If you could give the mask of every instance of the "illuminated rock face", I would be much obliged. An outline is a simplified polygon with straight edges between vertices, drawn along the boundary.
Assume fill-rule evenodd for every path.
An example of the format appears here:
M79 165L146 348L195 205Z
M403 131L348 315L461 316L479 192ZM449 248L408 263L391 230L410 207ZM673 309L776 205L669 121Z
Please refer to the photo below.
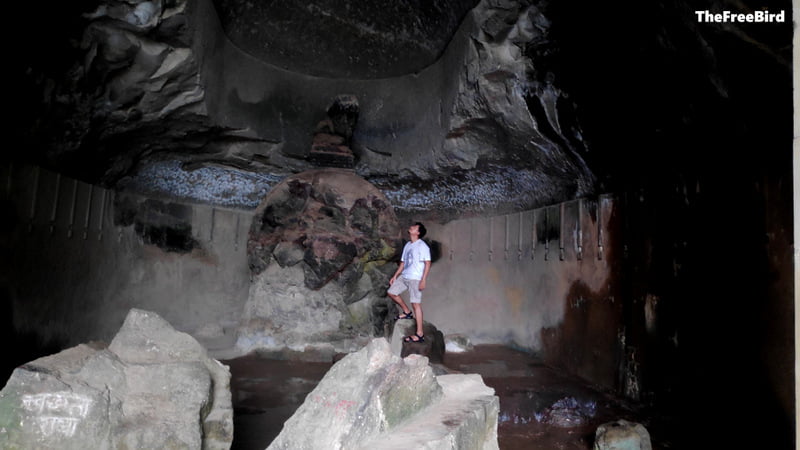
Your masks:
M269 193L256 211L248 242L248 258L253 280L239 335L239 347L243 349L285 347L300 349L311 343L340 343L354 338L371 336L382 331L382 323L387 311L385 292L389 278L397 266L387 263L395 258L400 244L400 228L392 208L381 192L351 171L340 169L320 169L302 173L284 180Z
M59 353L32 361L16 369L0 395L0 448L59 448L64 449L107 448L192 448L229 449L233 438L233 411L231 406L230 373L226 367L208 356L206 350L188 334L179 332L155 313L133 309L129 313L122 327L108 348L82 344Z
M280 434L269 446L268 450L333 448L348 449L385 449L422 448L436 450L477 449L491 450L498 448L497 433L499 402L492 388L486 386L478 374L456 374L435 376L427 358L417 355L411 355L402 359L392 351L386 339L378 338L371 341L362 349L345 357L334 365L291 418L287 420Z

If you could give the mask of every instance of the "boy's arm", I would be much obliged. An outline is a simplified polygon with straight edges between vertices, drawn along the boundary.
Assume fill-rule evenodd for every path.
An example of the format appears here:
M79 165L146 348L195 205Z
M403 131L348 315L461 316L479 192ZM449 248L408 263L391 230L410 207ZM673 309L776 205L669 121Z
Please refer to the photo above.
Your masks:
M424 261L425 266L422 278L419 283L419 290L421 290L425 289L426 284L426 280L431 266L431 262L429 259L428 261Z
M392 285L400 274L401 274L404 267L404 263L402 260L399 264L398 268L394 275L392 277L389 282L390 285Z

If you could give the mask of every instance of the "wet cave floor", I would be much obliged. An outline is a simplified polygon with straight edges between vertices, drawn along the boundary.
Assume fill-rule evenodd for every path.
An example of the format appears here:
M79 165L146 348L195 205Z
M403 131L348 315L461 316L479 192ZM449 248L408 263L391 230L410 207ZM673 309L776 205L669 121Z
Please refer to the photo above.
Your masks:
M593 449L595 431L600 424L622 419L643 424L649 432L654 450L672 448L664 420L654 418L645 408L634 405L597 390L579 380L560 374L529 354L500 345L478 345L470 352L446 354L444 364L448 370L482 375L485 383L494 389L500 400L498 432L499 447L503 450L551 450L555 449L576 450ZM264 450L281 430L284 423L303 402L306 396L331 367L329 363L277 360L250 355L222 361L230 367L234 414L234 437L232 450Z

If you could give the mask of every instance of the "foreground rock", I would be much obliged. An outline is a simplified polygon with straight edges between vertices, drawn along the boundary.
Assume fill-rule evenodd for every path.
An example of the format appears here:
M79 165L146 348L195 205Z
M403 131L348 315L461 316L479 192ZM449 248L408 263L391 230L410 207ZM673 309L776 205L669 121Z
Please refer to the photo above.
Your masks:
M649 433L643 425L621 419L614 422L607 423L600 425L596 431L594 450L651 450L652 448Z
M233 435L233 415L230 393L230 373L226 367L207 356L205 349L189 335L175 331L168 323L154 313L133 309L129 313L122 327L107 349L83 344L28 363L16 369L0 394L0 448L117 449L121 448L200 449L230 449Z
M376 338L360 351L349 355L337 362L308 396L303 404L287 422L279 435L268 448L273 450L284 449L380 449L399 448L454 449L496 449L499 401L493 390L485 385L479 375L449 375L435 377L426 357L412 355L404 359L393 354L387 339Z

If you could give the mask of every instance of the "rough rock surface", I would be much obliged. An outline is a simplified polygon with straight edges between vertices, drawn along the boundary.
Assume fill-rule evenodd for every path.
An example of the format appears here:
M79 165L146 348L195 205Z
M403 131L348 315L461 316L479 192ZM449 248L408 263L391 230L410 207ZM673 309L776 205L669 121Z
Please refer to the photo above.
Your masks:
M558 88L553 73L542 70L532 58L532 52L545 42L550 24L542 11L534 5L526 5L522 2L499 2L484 1L474 8L471 17L475 24L469 35L463 70L456 71L458 91L452 106L449 129L437 164L464 168L476 168L480 160L503 162L507 158L515 160L513 167L551 167L571 176L578 183L573 187L582 190L587 189L592 181L591 174L581 158L576 152L584 147L571 105L566 99L566 94ZM539 176L550 177L545 172Z
M600 425L596 432L594 450L651 450L652 446L649 434L645 427L640 424L621 419L616 421Z
M272 450L283 449L375 449L398 448L457 449L497 449L497 420L499 404L493 390L484 385L478 375L450 375L435 377L426 357L415 355L402 359L392 353L386 338L376 338L365 347L337 362L308 396L303 404L285 424L283 430L268 448Z
M103 1L90 11L81 11L83 4L65 7L47 52L23 51L15 74L21 87L12 94L21 111L11 126L33 161L91 183L153 195L245 208L256 208L266 185L314 166L307 158L312 147L310 124L319 122L321 110L334 96L358 93L361 112L351 148L357 173L389 191L395 207L416 215L433 208L452 216L465 212L498 212L540 205L588 194L594 178L583 162L586 151L570 98L548 68L549 23L544 12L524 1L439 0L423 6L402 2L278 2L269 6L237 1ZM323 58L352 47L365 50L345 58L335 58L346 71L358 66L381 80L367 80L355 73L332 79L321 79L278 69L287 66L325 70L334 66L301 58L320 51ZM326 36L323 41L340 42L344 33L359 46L308 45L298 54L298 44L311 33ZM241 50L254 46L272 54L271 66L246 57L248 64L221 64L242 58ZM350 164L350 156L340 145L321 138L315 145L336 151L323 155ZM237 49L222 45L224 32L240 41Z
M198 76L198 56L192 47L192 29L187 26L189 2L185 0L169 1L160 0L125 2L109 1L96 3L93 11L80 11L86 4L76 5L71 16L60 18L59 27L82 25L81 36L58 38L58 58L70 67L57 74L49 64L34 64L29 71L29 81L45 94L28 106L38 118L31 124L25 137L30 146L47 149L42 156L46 163L85 179L114 183L133 168L143 153L206 145L218 131L208 117L204 101L205 89ZM87 161L80 161L74 157L84 151L90 151L93 156ZM73 28L63 32L78 34Z
M59 353L32 361L16 369L0 395L0 448L37 448L84 449L150 448L179 449L189 448L229 449L233 436L233 414L230 391L230 373L226 367L207 356L205 349L189 335L175 331L168 323L152 312L133 309L129 313L121 329L107 348L82 344Z
M292 71L334 78L382 78L416 72L433 63L443 51L464 15L478 0L429 0L423 3L407 0L363 0L354 5L339 1L325 0L308 1L282 0L267 2L251 2L240 0L216 0L222 24L228 36L235 44L254 57ZM304 39L296 39L297 29L303 30Z
M400 230L392 208L380 191L350 171L342 169L321 169L301 173L286 180L274 188L257 209L248 242L248 257L253 279L249 297L244 310L237 346L243 349L287 347L301 350L306 343L339 342L361 336L374 336L382 331L386 308L385 292L394 266L386 263L395 258L400 242Z
M535 413L535 418L538 422L564 428L576 427L586 423L589 420L594 417L597 411L597 403L592 400L585 400L576 398L571 396L562 398L554 402L553 404L539 412Z
M423 330L424 342L404 342L404 337L415 334L416 330L416 322L412 319L401 319L395 321L392 327L391 335L391 347L394 354L404 357L415 354L427 357L431 363L443 363L445 351L445 341L443 333L437 329L434 325L426 321L423 321Z
M445 349L447 352L460 353L470 351L474 349L474 347L469 337L463 334L450 334L445 337Z
M432 450L495 450L499 448L497 437L497 420L499 408L499 401L492 388L486 386L479 374L447 374L437 376L436 380L443 390L443 399L400 425L389 433L378 435L356 447L360 450L380 449L385 450L404 450L410 448L422 448Z
M358 120L359 108L357 97L350 95L342 95L337 97L328 109L326 118L318 124L312 142L312 147L307 158L314 164L321 167L331 167L354 168L354 155L350 146L353 133Z

